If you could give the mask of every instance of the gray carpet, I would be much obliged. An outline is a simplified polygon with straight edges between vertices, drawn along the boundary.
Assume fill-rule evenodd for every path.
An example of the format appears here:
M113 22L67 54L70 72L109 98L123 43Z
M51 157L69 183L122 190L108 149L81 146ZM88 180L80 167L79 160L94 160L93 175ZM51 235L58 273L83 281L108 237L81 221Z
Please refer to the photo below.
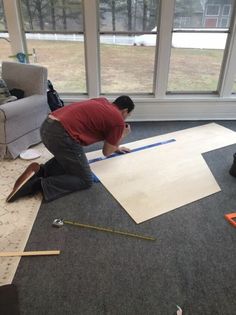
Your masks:
M56 315L106 315L176 315L176 303L182 308L184 315L236 315L236 273L235 269L236 255L236 230L224 218L224 214L236 211L236 179L228 174L233 161L233 155L236 151L236 144L223 148L209 152L203 155L222 190L218 193L170 212L138 225L127 214L101 183L94 184L91 189L72 194L50 203L42 203L25 250L42 250L61 249L61 255L48 257L26 257L22 258L13 282L17 286L21 313L27 315L39 315L43 314ZM146 122L132 124L133 131L127 142L204 124L208 122ZM90 224L99 225L156 237L157 241L153 242L79 228L67 225L59 229L52 227L52 220L59 217ZM216 122L235 131L236 123L232 121ZM97 149L100 145L93 145L90 150Z

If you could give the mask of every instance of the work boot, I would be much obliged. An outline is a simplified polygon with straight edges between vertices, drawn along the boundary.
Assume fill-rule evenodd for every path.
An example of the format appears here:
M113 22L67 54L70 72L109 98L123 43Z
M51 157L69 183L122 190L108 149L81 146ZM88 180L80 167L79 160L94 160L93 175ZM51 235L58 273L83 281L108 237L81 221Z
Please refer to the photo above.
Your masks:
M234 153L233 158L234 156L234 160L229 172L230 175L234 177L236 177L236 153Z
M34 177L41 182L41 180L37 175L40 169L40 165L38 163L34 162L30 164L22 174L16 181L13 188L12 192L9 195L6 200L7 202L11 202L14 201L20 197L22 197L30 193L31 189L29 189L31 185L32 184L28 185L26 184Z

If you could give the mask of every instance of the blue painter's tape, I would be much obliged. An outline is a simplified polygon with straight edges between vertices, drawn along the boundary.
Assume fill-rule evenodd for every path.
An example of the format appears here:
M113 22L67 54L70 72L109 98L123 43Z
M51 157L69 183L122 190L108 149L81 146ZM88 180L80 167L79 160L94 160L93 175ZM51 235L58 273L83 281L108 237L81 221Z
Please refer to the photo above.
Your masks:
M137 148L131 150L128 154L142 150L143 150L158 146L173 142L177 141L174 139L168 139L170 140L163 141L156 143L155 143L141 147ZM89 160L89 164L91 164L100 161L116 157L124 154L117 153L113 153L113 154L107 157L100 157Z
M99 183L100 181L98 177L93 173L92 174L92 179L93 183Z

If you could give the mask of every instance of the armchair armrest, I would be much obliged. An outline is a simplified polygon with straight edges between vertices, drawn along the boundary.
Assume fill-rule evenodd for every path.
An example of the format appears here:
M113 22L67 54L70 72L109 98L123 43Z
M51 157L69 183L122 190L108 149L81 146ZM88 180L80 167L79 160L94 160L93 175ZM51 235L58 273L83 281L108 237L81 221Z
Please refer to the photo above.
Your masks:
M34 95L25 98L10 102L4 104L0 106L0 121L10 120L11 119L18 116L18 117L23 116L27 117L28 114L32 115L35 113L36 116L39 111L41 112L45 112L45 118L48 112L50 112L47 102L47 100L46 95Z

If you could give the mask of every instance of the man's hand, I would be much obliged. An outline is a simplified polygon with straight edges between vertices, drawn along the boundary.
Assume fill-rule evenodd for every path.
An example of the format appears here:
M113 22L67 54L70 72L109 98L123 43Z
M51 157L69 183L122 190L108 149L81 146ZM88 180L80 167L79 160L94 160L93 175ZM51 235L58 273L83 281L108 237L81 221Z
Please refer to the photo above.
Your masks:
M117 148L119 149L114 152L118 154L122 154L129 153L131 150L129 148L121 146L122 147Z
M118 154L123 154L131 152L130 151L130 149L126 147L120 146L119 146L117 150L114 152ZM122 139L128 135L131 131L131 128L129 124L127 122L125 125L124 131L123 129Z

